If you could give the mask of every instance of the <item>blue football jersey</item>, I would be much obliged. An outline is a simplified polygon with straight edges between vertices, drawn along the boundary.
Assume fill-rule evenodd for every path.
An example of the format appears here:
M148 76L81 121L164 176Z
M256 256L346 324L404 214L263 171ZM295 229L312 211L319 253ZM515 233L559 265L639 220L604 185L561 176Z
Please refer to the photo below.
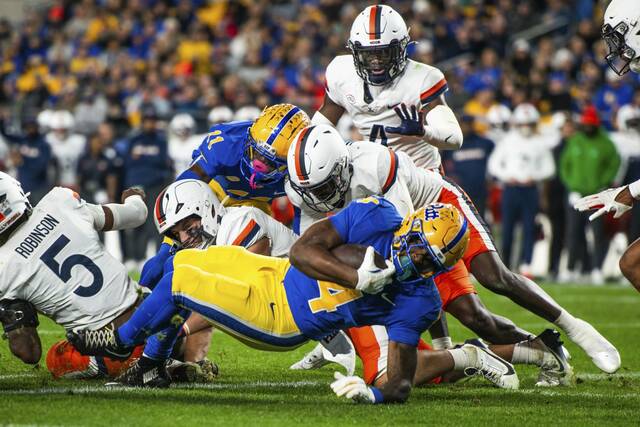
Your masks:
M311 279L292 266L286 274L284 282L288 300L295 322L303 334L316 340L322 339L331 332L355 326L376 325L385 325L390 340L410 345L417 345L420 335L438 318L441 307L440 295L432 279L418 279L410 281L401 281L395 280L379 294L372 295L331 283ZM344 210L329 218L344 242L372 246L387 260L390 256L394 233L400 226L403 219L391 203L381 198L372 197L351 202Z
M250 126L254 123L250 121L235 121L237 122L224 123L212 126L200 146L193 154L193 162L198 165L213 179L218 182L227 195L238 200L255 200L268 202L277 197L285 195L284 180L266 185L261 185L254 189L250 187L248 178L244 177L241 170L241 161Z

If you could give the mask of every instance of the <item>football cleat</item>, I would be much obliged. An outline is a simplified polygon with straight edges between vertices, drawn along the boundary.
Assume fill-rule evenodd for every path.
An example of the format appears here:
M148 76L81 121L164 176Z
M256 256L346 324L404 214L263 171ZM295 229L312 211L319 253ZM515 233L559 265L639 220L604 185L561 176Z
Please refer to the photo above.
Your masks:
M501 358L490 350L481 342L475 343L476 340L469 340L466 344L461 347L467 354L472 365L464 369L464 374L468 376L481 376L500 388L511 389L519 389L519 383L518 377L512 364Z
M99 356L104 356L119 360L125 360L130 357L135 347L128 348L121 345L118 340L117 333L111 325L98 330L90 330L68 331L67 338L80 353L84 355Z
M179 383L212 383L218 374L218 365L207 359L197 362L182 362L174 359L170 359L167 364L167 369L172 380Z
M618 370L621 364L620 356L616 348L597 331L593 326L581 319L575 319L580 325L580 329L572 329L572 331L565 331L570 339L586 352L596 366L605 373L613 373Z
M157 362L143 356L132 364L128 369L115 379L115 383L107 383L106 386L123 386L136 387L159 388L167 388L171 383L171 376L169 375L165 361Z
M308 353L299 361L291 365L289 369L294 370L306 370L317 369L322 367L326 365L330 362L324 358L323 352L323 348L322 344L318 343L313 350Z
M535 386L542 387L568 386L573 384L575 380L573 370L567 359L563 350L563 343L560 339L560 333L554 330L546 329L533 340L539 340L544 347L544 354L541 369Z

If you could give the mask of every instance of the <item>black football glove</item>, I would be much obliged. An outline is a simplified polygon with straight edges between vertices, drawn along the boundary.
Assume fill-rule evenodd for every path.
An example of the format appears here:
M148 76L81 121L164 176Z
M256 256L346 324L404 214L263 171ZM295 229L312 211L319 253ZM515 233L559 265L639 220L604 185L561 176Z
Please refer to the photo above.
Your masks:
M425 135L424 122L424 113L418 110L416 106L412 105L409 110L406 105L403 103L393 109L401 120L401 124L397 127L385 126L385 130L387 133L421 137Z

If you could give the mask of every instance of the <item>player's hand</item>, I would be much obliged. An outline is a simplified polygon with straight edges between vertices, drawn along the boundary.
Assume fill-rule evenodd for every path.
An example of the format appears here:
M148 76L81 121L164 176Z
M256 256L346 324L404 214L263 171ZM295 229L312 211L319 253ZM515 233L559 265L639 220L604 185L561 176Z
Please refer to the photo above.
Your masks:
M628 201L624 196L624 191L628 192L628 186L604 190L605 191L584 197L574 202L574 208L582 212L597 209L597 211L590 216L588 220L592 221L606 213L610 212L614 212L614 218L618 218L632 208L633 198L629 196Z
M122 193L121 200L123 204L127 198L136 195L140 196L144 202L146 199L146 195L143 189L139 187L132 187L127 189Z
M375 251L373 247L369 246L366 251L362 264L357 270L358 276L358 282L355 288L365 293L374 294L379 293L384 287L386 285L392 282L395 271L395 267L391 261L387 260L385 269L381 269L375 265Z
M418 111L417 107L413 105L409 108L407 108L406 104L403 103L393 109L400 119L402 123L397 127L385 126L385 132L392 134L396 134L408 136L416 136L421 137L425 135L424 118L424 114L422 111Z
M335 381L331 385L333 392L339 397L345 396L347 398L359 403L368 403L372 404L375 403L375 396L372 390L368 387L363 379L357 376L346 376L336 371L334 374Z

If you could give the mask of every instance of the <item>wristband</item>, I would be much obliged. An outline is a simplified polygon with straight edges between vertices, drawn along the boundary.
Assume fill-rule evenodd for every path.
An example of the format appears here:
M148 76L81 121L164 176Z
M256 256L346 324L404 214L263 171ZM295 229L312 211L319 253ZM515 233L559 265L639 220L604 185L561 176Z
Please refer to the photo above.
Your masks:
M374 403L380 403L384 402L384 399L382 393L378 388L371 386L369 388L372 392L374 396Z

